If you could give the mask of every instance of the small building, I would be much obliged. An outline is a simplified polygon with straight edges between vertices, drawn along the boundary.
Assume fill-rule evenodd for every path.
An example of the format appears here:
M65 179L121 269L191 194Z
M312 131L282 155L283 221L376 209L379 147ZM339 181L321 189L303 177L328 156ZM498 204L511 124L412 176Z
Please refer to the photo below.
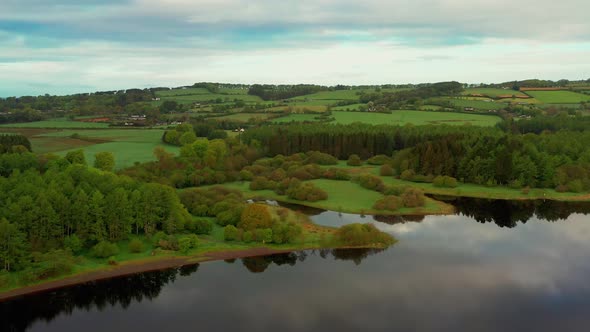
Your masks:
M473 111L476 109L472 107L466 107L465 106L464 111Z

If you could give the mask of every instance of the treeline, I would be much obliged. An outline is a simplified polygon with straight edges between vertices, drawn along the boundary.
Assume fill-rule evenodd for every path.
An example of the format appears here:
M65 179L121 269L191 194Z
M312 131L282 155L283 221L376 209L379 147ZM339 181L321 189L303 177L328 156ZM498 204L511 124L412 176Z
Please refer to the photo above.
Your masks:
M373 93L361 95L360 100L361 102L366 103L372 101L377 105L382 105L391 109L397 109L405 105L414 104L428 98L455 95L463 91L463 85L458 82L441 82L425 85L421 85L414 89L391 92Z
M132 234L152 235L160 231L170 234L181 232L192 219L171 187L156 184L139 182L131 179L70 162L61 158L31 165L30 153L13 154L22 158L21 167L12 169L9 177L0 177L0 266L7 271L30 269L31 281L45 277L45 273L51 274L56 265L49 268L44 264L52 260L56 262L71 259L69 255L91 248L95 251L111 252L110 243L126 239Z
M545 131L549 131L554 132L562 130L575 131L586 131L590 130L590 117L580 115L578 116L570 116L564 113L554 116L539 116L528 119L521 119L517 121L510 119L504 120L496 126L507 132L524 134L531 133L540 134Z
M26 136L15 134L0 134L0 154L12 152L25 152L16 150L23 150L16 147L20 146L23 147L28 151L31 151L31 146L30 142Z
M439 175L452 177L464 182L489 185L509 185L515 188L530 187L555 188L560 191L580 192L590 190L590 132L558 131L551 134L512 135L493 128L456 127L444 126L372 126L359 124L345 125L325 125L308 124L257 128L244 133L244 142L259 142L269 156L294 154L300 152L314 150L330 154L344 160L355 153L363 159L377 155L393 156L391 163L395 175L417 180L431 182Z
M313 85L307 85L303 84L297 85L266 85L254 84L249 88L248 94L258 96L266 101L271 100L276 100L287 99L295 97L300 96L316 93L316 92L328 90L328 88L323 86Z
M357 154L363 159L382 154L390 156L396 151L415 146L421 142L434 140L446 137L450 139L459 139L465 136L500 136L504 134L495 128L436 126L398 126L382 125L376 126L358 123L349 125L343 125L337 124L333 125L308 123L310 124L300 124L268 126L253 128L245 132L242 138L245 143L251 144L255 142L260 143L268 156L283 155L290 155L301 152L316 151L327 153L341 160L347 159L351 154Z

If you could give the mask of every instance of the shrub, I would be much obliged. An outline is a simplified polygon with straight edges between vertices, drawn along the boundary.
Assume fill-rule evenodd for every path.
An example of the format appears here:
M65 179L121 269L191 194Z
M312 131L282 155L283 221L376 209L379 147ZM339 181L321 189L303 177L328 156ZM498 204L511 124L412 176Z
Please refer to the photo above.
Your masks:
M179 245L178 240L175 236L171 235L167 235L159 240L157 243L157 246L162 249L175 251L179 250Z
M228 225L224 227L224 240L227 241L235 241L239 240L239 231L235 226L231 225Z
M570 181L567 185L568 189L570 192L579 193L585 190L582 182L581 180L572 180L574 181Z
M401 174L400 177L402 180L411 181L412 181L415 175L415 171L411 169L406 169L408 170L404 170Z
M380 175L383 176L392 176L394 173L394 171L391 165L389 164L383 164L380 168Z
M245 231L243 234L243 241L247 243L253 242L254 239L254 235L252 231Z
M72 253L79 253L83 247L82 241L80 240L78 236L74 235L73 235L66 237L64 240L64 247L71 250Z
M367 161L367 163L371 165L383 165L387 163L391 163L392 162L392 158L382 154L371 157Z
M186 254L187 252L191 250L189 249L196 248L198 244L198 238L195 234L191 234L186 236L181 237L178 241L178 247L180 251Z
M102 241L95 245L92 249L92 255L99 258L105 258L116 255L118 254L119 250L118 246L116 244L105 241Z
M277 244L290 243L294 242L302 233L302 227L295 223L291 222L289 223L284 222L280 223L276 223L272 228L272 241Z
M107 261L109 265L115 266L119 264L118 263L115 257L114 256L110 256Z
M372 224L363 224L356 223L343 226L337 231L337 238L346 245L355 246L373 245L377 244L387 246L393 244L396 240L390 235L380 231Z
M385 186L382 179L380 177L370 174L362 174L364 175L360 175L358 179L361 186L367 189L382 192L385 188Z
M405 185L394 185L392 186L386 186L382 193L385 195L392 195L399 196L409 187Z
M218 224L222 226L231 225L236 225L239 223L243 209L241 206L230 209L221 212L216 215L216 220Z
M324 165L336 165L338 162L337 158L336 158L329 154L324 153L317 151L310 151L306 153L307 157L307 163L313 164Z
M272 231L269 227L264 229L256 229L254 232L255 237L257 241L264 243L269 243L273 241Z
M559 185L554 189L558 192L563 193L569 191L568 186L561 184Z
M521 189L523 190L521 192L526 195L528 195L530 191L530 187L528 186L525 187Z
M456 179L452 177L448 176L438 176L434 178L432 182L435 187L437 187L456 188L458 184Z
M362 162L359 156L355 154L351 154L353 155L350 155L347 161L347 165L350 166L359 166L363 163Z
M422 190L415 188L410 188L412 187L408 188L402 193L401 198L404 206L406 207L410 207L410 208L423 206L425 202L425 198L423 193Z
M257 176L253 178L254 179L250 182L249 189L252 190L263 190L268 189L273 190L277 187L277 183L274 181L270 180L265 177L259 176Z
M329 179L336 180L340 180L347 181L351 179L350 175L346 170L337 168L330 168L326 170L322 176L323 177Z
M197 234L208 234L212 231L213 227L213 223L210 220L201 218L198 218L194 219L190 219L188 222L187 220L186 229Z
M135 253L139 253L144 251L144 245L142 241L138 239L132 239L129 243L128 247L130 252Z
M325 200L328 198L328 194L323 190L317 187L311 183L303 183L299 185L294 185L289 188L286 193L289 198L302 201L306 201L315 202L321 200Z
M380 199L374 204L373 208L377 210L380 210L395 211L402 207L404 205L403 204L400 198L396 196L389 195Z
M273 222L269 211L267 206L262 204L249 204L243 211L239 222L237 227L247 231L252 230L259 228L268 228L272 227Z

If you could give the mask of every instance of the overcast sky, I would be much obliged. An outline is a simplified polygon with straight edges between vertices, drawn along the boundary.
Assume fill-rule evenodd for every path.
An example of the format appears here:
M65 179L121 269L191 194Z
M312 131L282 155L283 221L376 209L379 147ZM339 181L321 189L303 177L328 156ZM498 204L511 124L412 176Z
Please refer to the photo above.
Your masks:
M141 87L185 85L203 81L246 83L376 84L429 82L451 80L473 83L532 78L557 79L590 79L590 0L525 0L517 1L439 0L366 0L360 1L338 0L83 0L0 0L0 96L19 95L60 94Z

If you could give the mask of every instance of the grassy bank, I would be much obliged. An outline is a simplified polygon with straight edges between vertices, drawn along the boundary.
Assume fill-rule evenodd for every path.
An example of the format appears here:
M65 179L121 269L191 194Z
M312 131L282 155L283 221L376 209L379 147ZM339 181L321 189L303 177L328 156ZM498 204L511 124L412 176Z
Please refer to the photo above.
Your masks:
M281 202L346 213L359 214L402 215L418 215L441 214L448 214L453 213L453 207L445 203L433 199L427 198L423 207L413 208L401 208L395 211L375 210L373 206L383 195L375 191L369 190L362 187L358 184L348 181L341 181L322 179L307 181L312 183L317 187L327 192L329 199L315 202L302 201L291 199L284 195L279 195L271 190L253 190L249 189L250 182L236 182L223 184L222 186L227 188L239 190L247 198L253 198L275 200Z

